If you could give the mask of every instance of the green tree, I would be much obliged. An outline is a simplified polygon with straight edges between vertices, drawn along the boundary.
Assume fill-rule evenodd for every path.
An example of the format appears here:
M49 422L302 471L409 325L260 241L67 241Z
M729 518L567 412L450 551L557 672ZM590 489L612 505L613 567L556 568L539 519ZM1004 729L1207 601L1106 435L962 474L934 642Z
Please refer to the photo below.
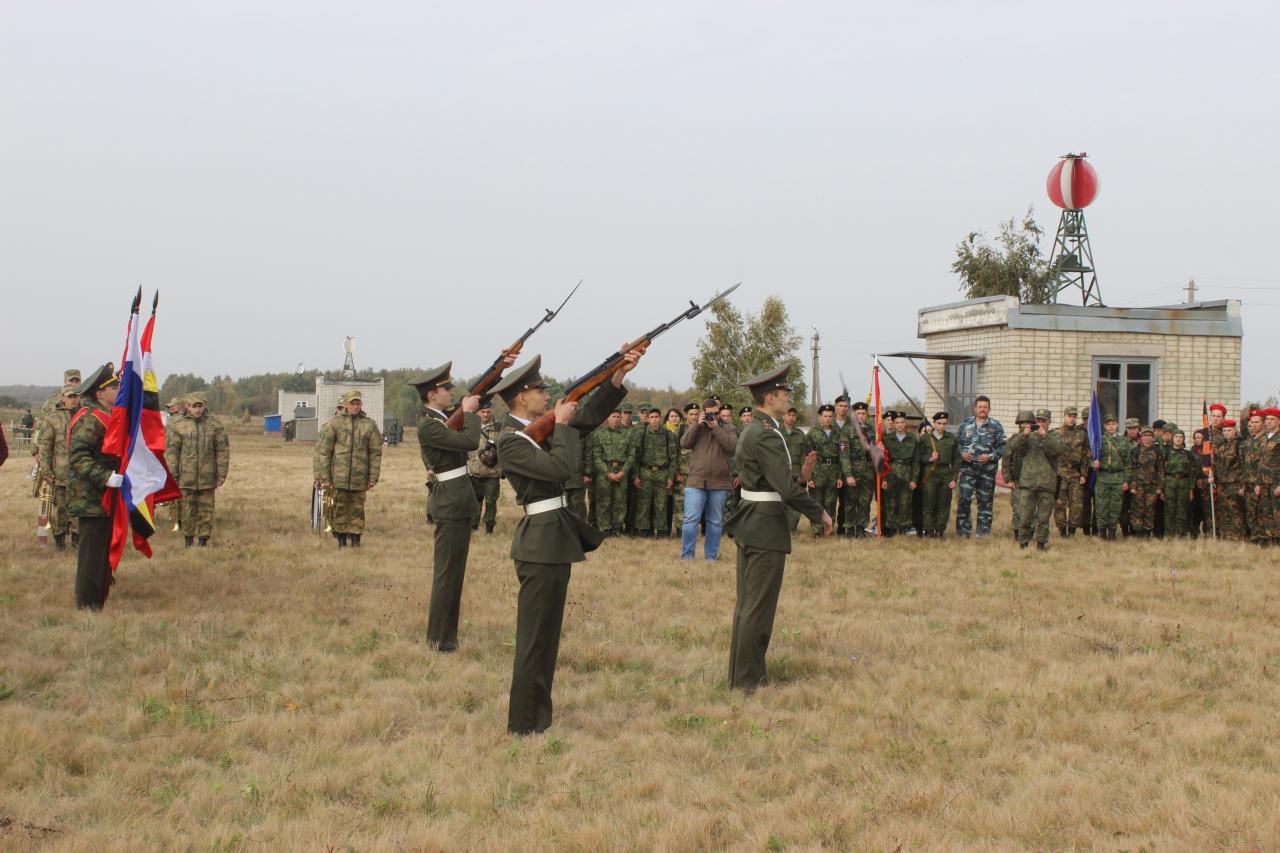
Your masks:
M706 334L698 344L698 352L693 361L693 385L700 395L715 395L727 404L737 407L750 404L749 393L742 383L753 376L785 362L791 365L790 379L796 401L803 402L806 394L800 350L802 339L792 326L784 303L779 296L768 296L757 314L745 313L727 300L716 304L711 310L713 316L706 321Z
M956 247L952 270L961 278L960 289L969 299L1001 295L1017 296L1023 304L1044 304L1053 302L1056 296L1055 280L1048 261L1040 252L1039 242L1044 233L1034 219L1033 208L1029 207L1020 224L1013 218L1001 223L995 246L991 245L982 231L971 232Z

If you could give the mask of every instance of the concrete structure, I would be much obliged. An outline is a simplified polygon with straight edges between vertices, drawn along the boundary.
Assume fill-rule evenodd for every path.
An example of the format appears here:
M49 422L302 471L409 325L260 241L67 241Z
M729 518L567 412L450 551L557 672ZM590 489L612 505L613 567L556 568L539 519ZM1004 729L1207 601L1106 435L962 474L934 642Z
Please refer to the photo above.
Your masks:
M1022 305L1016 297L997 296L919 309L917 335L926 341L926 411L948 408L954 420L970 413L977 393L991 397L993 415L1011 431L1018 408L1050 407L1057 423L1065 406L1088 407L1095 384L1099 389L1101 407L1121 418L1136 417L1145 424L1158 417L1174 421L1184 428L1200 426L1203 399L1223 402L1234 415L1241 404L1241 302L1228 300L1151 308L1080 307L1062 304Z
M341 379L337 380L327 380L322 377L316 377L316 406L318 419L322 423L331 418L344 393L349 390L359 390L362 395L363 410L378 426L381 431L384 417L384 380L380 378L375 380Z
M278 405L277 412L281 417L282 423L287 422L294 419L296 410L300 403L313 410L317 408L317 397L316 393L294 392L278 390Z

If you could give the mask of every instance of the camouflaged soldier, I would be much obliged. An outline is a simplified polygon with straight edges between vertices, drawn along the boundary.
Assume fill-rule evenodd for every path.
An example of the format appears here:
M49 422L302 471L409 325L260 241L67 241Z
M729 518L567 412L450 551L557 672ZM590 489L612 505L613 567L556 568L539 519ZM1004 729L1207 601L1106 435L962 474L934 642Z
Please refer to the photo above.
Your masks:
M52 510L49 521L57 550L65 551L67 535L70 531L72 547L78 547L78 520L67 513L67 488L70 473L68 444L67 440L71 419L80 408L80 400L77 391L78 383L63 385L59 404L42 420L37 432L39 449L39 467L37 479L51 483L53 490Z
M382 437L376 425L363 411L361 393L353 390L342 395L343 411L331 418L317 440L313 456L313 477L315 487L333 489L334 498L330 524L339 547L360 546L365 524L365 505L367 491L373 489L379 481L382 449Z
M1251 541L1264 546L1271 545L1280 533L1277 526L1276 509L1280 480L1280 409L1270 408L1250 413L1249 425L1251 434L1244 447L1243 461L1247 520Z
M1164 491L1165 536L1182 537L1189 535L1188 524L1188 513L1193 495L1193 485L1198 469L1196 460L1186 445L1186 438L1184 430L1176 429L1173 433L1171 445L1166 449Z
M893 431L884 435L883 442L890 469L882 484L882 493L885 503L885 510L882 514L885 528L882 535L889 536L907 534L913 530L912 514L912 495L918 486L916 475L916 458L918 439L915 431L907 429L906 412L893 412Z
M650 407L645 414L646 423L640 427L632 443L632 454L629 468L634 474L632 484L636 493L635 527L639 536L646 537L654 535L665 537L667 502L677 473L679 458L678 438L662 426L662 410Z
M187 547L191 547L197 536L201 547L206 546L212 533L215 502L215 490L223 485L229 470L229 444L226 433L220 422L206 411L207 398L204 392L193 392L186 397L187 413L168 433L164 459L175 482L183 493L181 524Z
M1096 473L1094 498L1099 535L1106 541L1116 541L1123 499L1128 490L1128 482L1130 474L1131 448L1125 438L1117 434L1118 423L1115 416L1109 414L1104 419L1104 430L1098 460L1091 463Z
M787 446L791 462L793 476L801 487L807 487L806 483L801 483L800 479L803 460L806 453L806 434L796 426L798 418L798 409L792 405L786 412L780 425L780 431ZM791 532L797 532L799 520L802 516L798 510L788 507L787 512L790 523Z
M1008 441L1008 452L1023 455L1018 486L1021 496L1021 521L1017 538L1020 547L1026 548L1034 535L1038 550L1047 550L1055 493L1058 483L1058 460L1067 449L1059 434L1050 431L1051 411L1042 407L1035 412L1035 425L1024 424L1016 435Z
M624 413L620 409L610 414L605 425L593 433L594 496L597 527L607 535L616 535L622 532L626 523L627 495L629 479L630 447L630 432L623 427Z
M1140 444L1132 449L1130 460L1129 491L1131 495L1130 524L1132 535L1150 539L1155 529L1155 518L1158 501L1163 494L1164 480L1164 454L1155 443L1153 427L1146 427L1141 430Z
M843 467L848 465L847 458L842 458L841 449L842 435L834 426L835 407L830 404L822 404L818 411L818 424L809 430L805 437L805 446L801 457L810 452L816 453L816 461L807 484L811 496L831 518L835 518L838 490L843 486L844 476ZM820 538L823 534L822 521L811 521L812 536Z
M1125 449L1127 463L1131 462L1133 449L1141 444L1140 430L1142 426L1137 418L1126 418L1124 434L1120 439ZM1120 527L1126 537L1130 535L1132 529L1130 521L1132 500L1132 489L1126 489L1123 495L1120 519Z
M994 494L997 468L1005 447L1005 435L1002 425L990 415L990 399L983 394L975 398L974 414L961 422L956 436L961 454L961 467L957 488L957 536L967 539L973 532L971 516L973 500L977 498L977 534L979 538L989 535L993 520Z
M166 405L167 415L165 426L166 448L170 443L171 429L182 419L186 416L186 396L178 396L170 399ZM171 532L178 532L181 528L182 500L178 498L164 503L171 527Z
M1022 522L1022 493L1019 492L1018 483L1021 473L1023 453L1013 453L1007 448L1001 459L1000 466L1001 475L1005 483L1010 489L1010 497L1012 536L1016 541ZM1015 420L1016 427L1020 433L1024 425L1035 423L1034 412L1030 410L1018 410Z
M1079 413L1077 407L1069 407L1064 412L1064 423L1054 431L1067 449L1058 457L1057 468L1058 479L1057 496L1054 507L1054 519L1060 534L1067 537L1074 535L1075 531L1085 525L1084 502L1088 473L1093 462L1086 429L1077 423Z
M1216 518L1218 535L1229 540L1238 541L1245 537L1245 512L1243 498L1241 447L1234 419L1222 419L1218 425L1218 430L1213 439L1213 473L1214 503L1211 514Z
M40 454L41 425L44 419L59 406L63 398L62 389L69 385L77 388L81 382L81 372L77 369L69 369L64 371L63 381L58 391L48 397L41 407L40 413L38 417L32 415L29 408L26 415L32 419L32 424L27 428L27 434L31 441L31 454L36 457L37 466L41 465ZM38 495L39 479L33 482L33 496Z
M677 465L677 477L672 493L672 515L674 527L680 528L682 524L685 501L685 488L690 470L692 450L681 446L679 452L679 459ZM702 408L695 402L688 402L683 409L683 418L677 434L679 439L683 439L688 430L702 418Z
M955 437L947 432L948 415L944 410L933 415L933 429L918 439L915 478L922 492L923 508L921 536L928 538L943 538L950 519L950 506L960 462L959 452Z
M472 523L472 531L477 530L482 520L487 534L492 534L496 523L497 506L500 495L500 472L497 466L496 442L499 427L493 414L491 401L481 401L478 412L480 435L477 449L468 452L467 469L481 511Z
M119 489L124 476L117 472L120 462L119 457L102 453L110 414L120 384L109 361L76 387L82 407L71 419L68 438L68 462L70 470L67 493L67 512L79 519L80 535L75 591L76 606L81 609L102 610L113 581L109 558L112 520L102 504L106 489Z

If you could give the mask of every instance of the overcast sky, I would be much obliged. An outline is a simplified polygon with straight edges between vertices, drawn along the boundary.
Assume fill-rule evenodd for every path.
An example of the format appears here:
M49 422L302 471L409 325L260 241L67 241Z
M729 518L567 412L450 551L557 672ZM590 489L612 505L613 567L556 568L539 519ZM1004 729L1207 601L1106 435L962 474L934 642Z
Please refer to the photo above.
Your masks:
M823 389L832 395L841 368L859 394L873 353L923 347L915 335L916 308L960 298L950 265L957 240L1034 206L1051 239L1058 212L1045 197L1044 178L1060 153L1087 150L1101 178L1101 195L1087 213L1104 301L1117 306L1179 302L1194 275L1204 297L1244 299L1245 393L1258 398L1280 389L1280 289L1275 152L1280 149L1280 17L1273 4L1137 3L626 3L30 2L0 1L0 257L6 333L0 383L54 384L64 366L90 367L120 354L129 298L138 284L163 294L155 349L160 371L231 374L341 367L344 336L355 336L360 367L428 366L452 358L459 374L475 374L581 277L586 284L558 321L531 341L551 375L576 375L626 339L740 279L736 302L753 310L767 294L782 294L798 331L823 333ZM686 387L700 319L661 339L633 377L642 384Z

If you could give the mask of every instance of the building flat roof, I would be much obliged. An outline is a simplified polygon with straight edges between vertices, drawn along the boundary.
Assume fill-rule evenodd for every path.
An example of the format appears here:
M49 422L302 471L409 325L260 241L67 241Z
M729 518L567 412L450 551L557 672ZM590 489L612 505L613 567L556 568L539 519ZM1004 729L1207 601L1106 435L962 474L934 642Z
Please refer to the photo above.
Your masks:
M988 326L1002 326L1012 329L1036 329L1085 332L1116 332L1223 337L1241 337L1243 332L1240 300L1227 299L1175 305L1134 308L1056 304L1021 304L1016 297L995 296L918 309L918 336L923 337L946 332Z

